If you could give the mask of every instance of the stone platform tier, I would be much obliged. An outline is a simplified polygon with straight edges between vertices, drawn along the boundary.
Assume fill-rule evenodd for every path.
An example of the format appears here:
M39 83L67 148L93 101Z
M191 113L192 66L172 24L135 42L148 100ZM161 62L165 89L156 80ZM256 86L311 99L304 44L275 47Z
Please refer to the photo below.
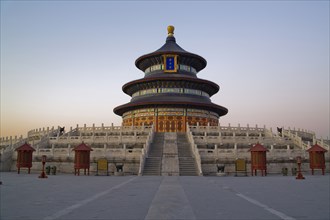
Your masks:
M329 173L329 143L326 141L316 139L315 133L304 130L294 130L282 128L282 132L273 133L272 130L265 127L261 128L257 126L253 127L248 126L244 127L239 126L236 127L230 126L189 126L188 132L188 138L194 152L200 156L201 172L205 175L217 175L217 165L221 166L225 166L225 172L230 173L235 173L235 163L236 159L246 159L249 171L251 152L248 150L257 143L259 143L268 149L267 156L268 172L273 173L280 173L282 168L293 169L297 167L295 159L299 156L303 158L303 170L309 170L309 156L307 150L316 142L328 151L325 155L326 161L326 166Z
M106 158L109 163L109 171L113 172L116 163L124 163L123 171L127 174L143 175L148 172L148 166L157 168L147 175L216 175L217 169L217 164L226 164L225 172L231 173L235 170L234 163L237 158L244 158L249 164L250 156L249 148L258 142L268 149L267 156L268 172L279 173L284 166L290 170L296 166L295 158L300 155L303 160L303 169L309 170L309 156L306 150L316 143L328 151L325 155L326 161L326 172L329 172L329 142L325 140L317 140L314 132L297 129L282 129L281 134L265 127L235 126L187 126L188 130L186 133L155 133L153 126L105 126L101 126L81 127L71 128L67 131L61 127L48 129L36 129L28 132L28 137L0 138L1 171L17 170L15 166L17 157L15 150L26 142L36 150L33 154L33 163L32 172L40 171L41 165L41 156L46 154L48 165L56 165L59 172L73 172L74 148L83 142L90 146L93 150L91 154L91 173L95 172L97 159ZM196 169L191 168L193 163Z

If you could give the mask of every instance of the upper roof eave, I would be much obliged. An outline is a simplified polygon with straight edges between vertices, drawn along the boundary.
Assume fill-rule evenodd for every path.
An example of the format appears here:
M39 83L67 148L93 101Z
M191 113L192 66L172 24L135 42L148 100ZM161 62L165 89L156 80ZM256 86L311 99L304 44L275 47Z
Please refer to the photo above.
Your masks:
M143 55L136 59L135 64L135 66L139 69L144 72L147 67L143 67L141 64L144 60L149 59L153 59L151 58L162 56L160 55L170 54L184 56L189 57L195 60L196 64L195 67L197 71L198 72L206 67L207 63L207 62L203 57L199 56L199 55L184 51L180 52L181 51L169 51L171 50L165 51L158 51L157 49L157 51Z

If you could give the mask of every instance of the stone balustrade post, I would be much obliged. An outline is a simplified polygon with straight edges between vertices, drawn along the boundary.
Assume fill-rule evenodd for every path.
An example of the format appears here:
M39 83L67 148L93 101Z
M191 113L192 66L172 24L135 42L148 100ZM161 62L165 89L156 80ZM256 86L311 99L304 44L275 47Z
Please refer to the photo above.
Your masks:
M107 144L105 142L104 145L103 151L104 157L106 156L107 146Z
M219 158L219 154L218 156L219 153L218 150L218 146L219 145L215 144L215 148L216 158L217 159Z
M72 145L68 144L67 151L67 157L70 157L71 153L71 146Z
M124 157L126 158L126 144L123 144Z
M51 153L52 151L52 155L54 158L54 144L52 144L52 148Z

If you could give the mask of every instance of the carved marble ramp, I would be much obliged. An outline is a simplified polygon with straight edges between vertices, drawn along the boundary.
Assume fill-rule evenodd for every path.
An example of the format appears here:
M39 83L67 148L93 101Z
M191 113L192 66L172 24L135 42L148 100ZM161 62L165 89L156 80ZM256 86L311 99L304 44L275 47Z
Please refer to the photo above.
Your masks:
M162 167L162 173L161 171L162 176L178 176L179 174L179 160L178 156L177 137L177 133L172 132L170 133L164 133L164 144L163 148Z

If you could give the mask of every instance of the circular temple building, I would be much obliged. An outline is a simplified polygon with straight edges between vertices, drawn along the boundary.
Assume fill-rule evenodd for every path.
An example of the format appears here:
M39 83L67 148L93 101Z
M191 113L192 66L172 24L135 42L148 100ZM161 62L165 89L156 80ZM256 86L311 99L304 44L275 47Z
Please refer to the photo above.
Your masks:
M212 103L210 98L219 91L219 87L216 83L198 78L197 74L206 67L207 62L203 57L186 51L177 44L174 35L174 26L168 26L168 35L165 44L159 49L154 52L144 55L138 58L135 63L136 67L145 73L144 78L129 82L122 87L123 91L133 98L129 103L119 106L114 109L114 113L123 118L123 126L131 126L152 125L153 123L156 132L185 132L187 123L190 125L205 125L217 126L220 117L228 113L228 109L224 107Z

